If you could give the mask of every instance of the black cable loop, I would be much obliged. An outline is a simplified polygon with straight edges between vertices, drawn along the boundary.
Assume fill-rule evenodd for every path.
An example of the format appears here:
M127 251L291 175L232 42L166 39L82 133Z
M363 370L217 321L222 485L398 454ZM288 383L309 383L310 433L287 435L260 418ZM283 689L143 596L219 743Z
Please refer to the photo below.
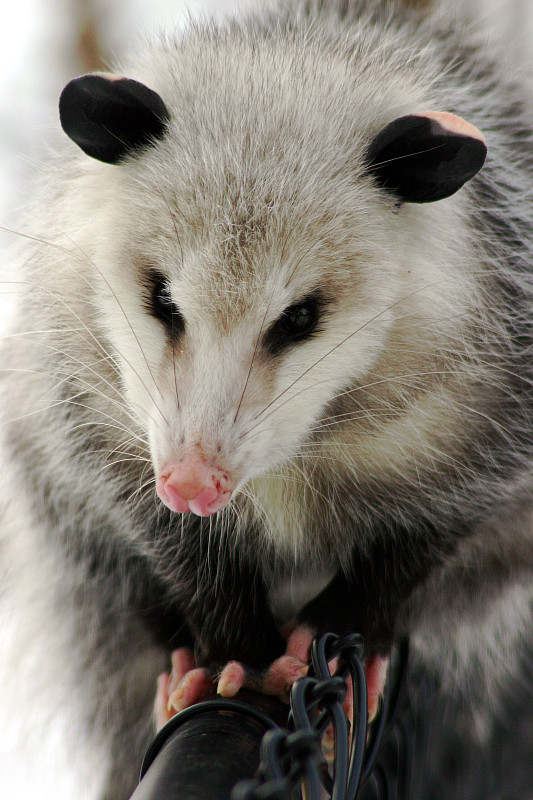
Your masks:
M292 688L291 695L291 718L295 728L313 737L316 754L321 756L320 743L321 735L312 724L309 713L313 713L316 704L314 699L307 703L307 696L317 688L316 680L306 677L295 683ZM309 759L306 765L305 774L305 780L308 788L309 800L320 800L320 789L321 781L319 771L318 759Z
M403 792L405 796L409 796L406 793L408 789L408 772L406 768L408 763L407 759L409 754L407 749L408 747L406 736L406 731L401 721L395 726L394 733L394 739L396 747L398 771L397 776L397 782L399 791Z
M350 800L356 796L361 777L361 770L365 752L367 732L367 696L366 679L361 659L363 648L363 640L359 634L351 634L341 637L328 633L313 642L311 654L312 660L309 672L319 674L325 683L342 680L343 690L342 702L346 693L345 677L350 673L354 694L354 728L352 732L352 746L348 748L348 721L340 702L326 710L324 716L334 716L335 756L333 767L334 780L327 788L333 800ZM327 663L339 655L341 660L332 678Z
M287 777L283 774L282 763L284 756L284 747L287 737L287 732L280 729L274 729L267 732L263 738L260 751L262 772L263 776L270 780L282 780Z
M372 775L377 800L393 800L393 783L395 778L401 793L395 797L404 798L403 789L408 790L410 764L403 764L404 757L409 755L408 735L404 725L399 725L394 731L397 757L400 761L392 775L377 761L384 735L394 724L408 656L407 645L400 646L397 657L399 678L388 677L380 713L368 731L367 685L363 662L363 639L358 633L340 637L332 633L326 633L312 642L311 661L307 677L299 679L292 687L290 698L291 708L288 721L288 730L268 731L264 739L277 745L261 751L261 762L254 781L241 782L232 792L231 800L289 800L298 786L305 782L307 800L320 800L324 788L332 800L355 800ZM331 725L333 730L334 742L333 766L330 770L320 745L322 738ZM352 682L354 703L353 724L350 744L350 724L343 708L348 677ZM333 676L330 671L329 665L335 658L339 660Z
M372 731L370 739L367 744L367 756L361 778L361 785L365 784L374 767L379 751L387 723L390 722L389 717L389 710L391 707L391 688L388 680L385 687L380 714L377 723L377 727Z
M241 781L232 791L231 800L285 800L289 797L287 781L285 779L276 781L269 781L261 785L258 784L257 780L251 780Z

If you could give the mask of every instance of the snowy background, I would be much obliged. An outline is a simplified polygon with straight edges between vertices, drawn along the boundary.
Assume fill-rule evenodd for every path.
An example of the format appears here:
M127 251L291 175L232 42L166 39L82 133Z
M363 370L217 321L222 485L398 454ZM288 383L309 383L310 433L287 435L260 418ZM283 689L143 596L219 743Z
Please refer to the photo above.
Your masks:
M154 29L185 24L187 13L195 17L211 13L221 14L261 4L261 0L158 0L13 0L2 0L0 18L0 272L10 259L10 249L17 236L2 229L16 229L27 197L31 195L33 177L46 158L46 148L54 138L58 129L57 100L62 88L69 79L82 72L103 68L123 52L134 38ZM488 37L496 34L508 37L508 69L513 70L518 64L533 60L530 47L533 40L533 0L448 0L453 7L468 4L486 27ZM71 800L75 796L83 798L83 790L72 794L72 788L57 776L43 775L39 800ZM20 769L13 762L13 786L6 785L4 775L1 784L6 800L30 800L29 787L25 783L25 766ZM0 288L0 329L9 304L8 292ZM0 731L0 763L5 765L8 746L4 731Z

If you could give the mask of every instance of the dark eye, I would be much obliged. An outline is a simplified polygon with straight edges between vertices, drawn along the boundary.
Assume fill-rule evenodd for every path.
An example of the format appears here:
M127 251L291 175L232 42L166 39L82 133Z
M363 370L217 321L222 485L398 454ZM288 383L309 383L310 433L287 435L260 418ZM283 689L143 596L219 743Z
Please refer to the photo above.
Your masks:
M315 297L311 297L289 307L271 327L265 337L264 343L268 350L274 354L278 352L291 343L309 338L316 330L319 317L319 300Z
M177 336L183 332L185 325L184 319L178 307L172 300L170 289L167 282L161 279L157 279L154 284L151 299L151 310L154 316L166 325L173 336Z
M311 301L288 308L280 320L281 325L287 335L293 339L302 338L308 335L315 329L318 317L316 303Z

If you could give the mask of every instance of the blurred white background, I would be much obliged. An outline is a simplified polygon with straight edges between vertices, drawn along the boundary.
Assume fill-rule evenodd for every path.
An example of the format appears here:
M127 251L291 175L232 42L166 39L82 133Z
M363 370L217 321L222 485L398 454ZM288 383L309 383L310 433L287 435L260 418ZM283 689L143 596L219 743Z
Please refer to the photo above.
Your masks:
M156 28L184 25L188 11L194 17L210 13L223 14L237 9L258 6L263 0L109 0L3 0L0 15L0 228L16 229L27 197L31 195L33 175L46 160L46 151L58 128L57 100L63 86L71 77L113 61L114 55L120 55L134 38ZM511 71L519 64L532 59L530 44L533 40L533 0L448 0L453 7L468 4L487 31L487 36L502 35L508 39L508 67ZM39 800L71 800L74 796L64 783L43 778ZM18 771L13 763L13 786L7 786L2 775L2 787L6 800L30 800L24 785L24 767ZM10 249L16 235L0 231L0 272L10 259ZM8 293L0 288L0 329L9 304ZM0 730L0 763L6 763L6 743ZM83 790L76 794L82 799Z

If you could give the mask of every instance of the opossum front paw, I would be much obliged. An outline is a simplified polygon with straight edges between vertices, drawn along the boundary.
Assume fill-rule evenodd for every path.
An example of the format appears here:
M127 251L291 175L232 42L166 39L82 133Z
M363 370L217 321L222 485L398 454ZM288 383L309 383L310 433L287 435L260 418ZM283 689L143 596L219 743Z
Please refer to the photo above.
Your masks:
M298 625L288 637L286 653L275 661L268 669L261 688L265 693L277 695L287 701L293 683L300 677L307 674L311 645L315 633L308 626ZM366 658L364 664L367 686L368 718L370 722L376 717L385 686L389 659L375 655ZM348 682L344 705L344 709L349 719L353 721L353 690L351 682ZM329 665L332 675L338 664L335 658Z
M160 728L177 713L201 700L216 687L216 692L221 696L227 698L234 697L242 688L247 687L266 694L278 696L287 701L292 684L300 677L306 674L308 667L307 660L312 637L312 632L302 627L295 629L289 637L285 654L273 662L267 670L262 674L245 666L238 661L230 661L218 673L206 667L197 667L192 649L181 648L171 653L172 672L159 675L154 710L156 728Z
M300 677L307 674L311 644L315 633L308 626L301 625L296 627L288 637L286 653L275 661L268 669L261 689L266 693L280 696L283 700L287 700L293 683ZM368 715L369 721L373 720L377 713L385 685L389 659L374 655L366 658L364 665L367 684ZM351 682L348 682L344 708L349 719L353 720L353 692ZM336 659L329 664L332 675L336 667L337 663Z
M285 654L276 660L268 669L264 678L261 688L265 693L277 695L287 701L292 685L298 678L307 674L311 646L314 635L313 630L304 625L298 625L287 638L287 648ZM389 659L374 655L366 658L364 664L367 686L368 713L369 721L373 720L377 713L385 685ZM344 707L349 719L353 719L353 692L351 682L348 683ZM335 658L329 665L332 675L338 664Z
M181 648L171 653L172 670L170 674L164 673L158 677L157 691L154 709L155 722L158 730L175 714L199 701L211 690L213 685L212 674L207 668L197 667L195 661L193 652L188 648Z
M172 671L159 676L155 708L155 720L158 729L177 713L199 701L216 686L217 693L223 697L232 698L244 687L279 697L287 703L291 688L297 679L307 674L310 649L314 631L302 625L295 628L288 637L285 653L277 659L261 674L247 668L238 661L229 661L219 673L217 682L213 671L205 667L197 667L192 650L183 647L171 653ZM365 662L368 697L368 715L370 721L375 717L384 688L389 659L371 655ZM344 706L350 720L353 715L353 695L349 683ZM330 666L332 672L335 667L334 661Z

